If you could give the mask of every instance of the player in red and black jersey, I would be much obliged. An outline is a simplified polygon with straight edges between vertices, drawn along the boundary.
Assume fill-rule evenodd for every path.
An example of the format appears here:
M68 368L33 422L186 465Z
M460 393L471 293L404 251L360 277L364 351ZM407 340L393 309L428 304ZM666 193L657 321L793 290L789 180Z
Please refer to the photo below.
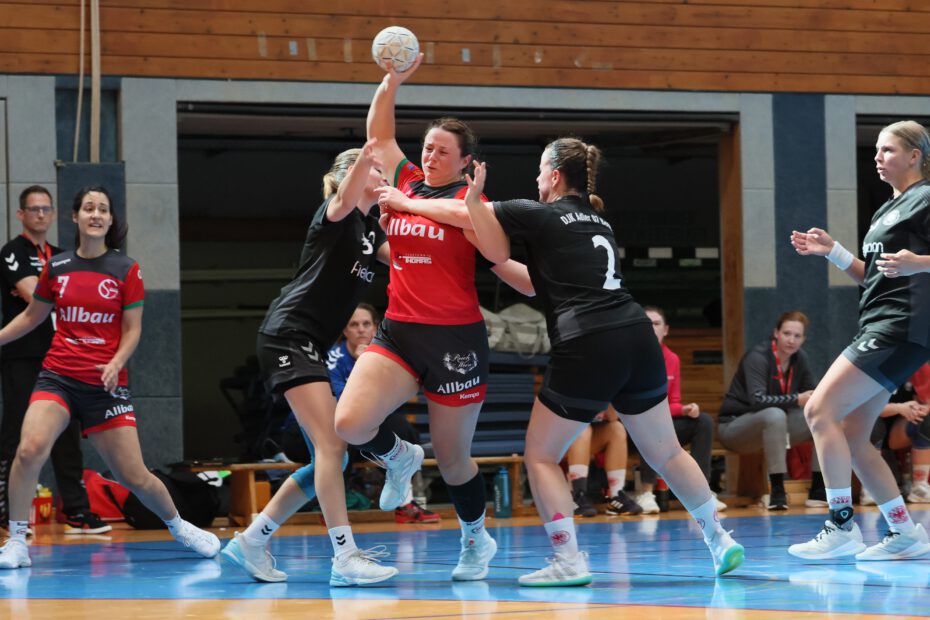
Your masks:
M484 579L497 545L484 529L485 484L471 455L471 443L486 388L489 351L486 329L479 309L474 279L476 251L461 229L409 213L396 213L386 218L386 230L391 247L389 305L374 341L358 360L336 409L336 431L347 441L376 456L388 471L380 502L381 510L391 510L409 501L411 475L420 467L424 454L422 447L404 442L381 425L385 417L416 394L421 386L428 400L431 440L441 474L447 486L462 527L462 553L451 577L456 580ZM458 198L467 190L463 176L472 161L476 139L466 123L448 117L432 122L423 140L422 169L407 160L395 140L394 110L397 88L414 72L422 57L403 75L390 71L374 95L367 121L368 137L378 139L376 150L391 181L404 196L414 198ZM518 275L519 267L494 267L499 277L509 269Z
M805 415L810 425L825 481L830 517L820 534L810 541L789 546L789 553L807 559L827 559L855 554L858 561L907 559L930 553L930 541L922 525L913 523L888 465L869 440L875 422L894 391L930 358L930 133L915 121L901 121L885 127L877 137L875 161L879 177L893 188L893 196L875 212L862 246L863 259L858 259L819 227L792 233L791 242L799 254L825 256L863 288L859 305L859 332L826 373L805 406ZM889 525L889 532L881 542L866 549L853 517L851 482L852 468L879 507Z
M0 331L0 345L15 340L38 326L54 311L58 327L35 386L23 424L21 438L10 476L10 538L0 551L0 568L13 569L32 565L25 542L29 506L42 467L56 439L75 417L118 481L132 491L151 510L162 518L177 541L206 557L216 556L220 547L218 537L182 520L164 484L145 467L136 430L135 412L127 384L126 364L140 339L144 288L139 264L119 251L126 232L112 211L110 195L101 186L80 189L72 206L77 230L77 250L55 255L44 267L31 302L26 309Z
M345 442L334 431L335 400L326 364L328 349L334 344L373 278L375 262L387 262L388 247L377 219L370 211L376 200L375 190L383 181L373 151L372 141L360 149L351 149L339 154L324 179L324 201L312 217L296 274L272 302L259 329L257 344L259 362L269 392L283 395L298 420L312 456L312 463L294 472L249 527L225 547L221 555L261 582L285 581L288 575L275 567L275 560L267 548L274 533L292 514L316 496L320 501L334 555L330 578L331 586L365 585L381 582L395 575L398 569L377 564L380 553L357 548L348 518L342 472L348 462Z
M537 586L582 585L592 581L585 554L579 551L572 518L574 502L559 464L571 443L599 412L612 404L642 455L667 482L701 528L713 556L717 575L733 570L742 562L743 550L720 526L714 496L694 459L680 447L672 422L667 396L667 380L664 358L647 316L624 287L618 270L619 254L611 226L602 215L603 203L595 193L596 172L602 156L598 148L571 137L550 142L541 156L538 179L539 201L515 200L485 205L480 198L485 176L484 164L478 164L465 199L479 245L491 260L502 261L510 255L510 238L524 242L533 286L543 302L552 349L543 385L532 411L526 439L525 461L533 495L555 553L547 568L521 577L520 585Z

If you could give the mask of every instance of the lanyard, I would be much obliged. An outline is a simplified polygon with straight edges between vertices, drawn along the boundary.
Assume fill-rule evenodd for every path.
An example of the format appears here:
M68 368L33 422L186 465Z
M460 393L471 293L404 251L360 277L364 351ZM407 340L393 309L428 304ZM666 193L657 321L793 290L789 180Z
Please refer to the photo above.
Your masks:
M775 359L777 372L776 376L782 391L782 395L788 395L793 375L793 367L789 367L789 370L787 376L784 375L777 350L774 338L772 341L772 351Z
M25 238L30 241L34 245L38 258L40 262L43 267L50 260L52 256L51 249L47 242L43 247L35 243L30 239L24 235L21 235Z

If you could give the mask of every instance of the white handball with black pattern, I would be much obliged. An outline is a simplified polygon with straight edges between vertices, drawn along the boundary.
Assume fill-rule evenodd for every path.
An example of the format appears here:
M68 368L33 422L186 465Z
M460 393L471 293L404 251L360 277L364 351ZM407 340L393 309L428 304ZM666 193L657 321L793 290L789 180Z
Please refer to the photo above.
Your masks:
M393 70L400 73L407 71L413 64L419 53L419 45L417 37L408 29L398 26L391 26L379 32L374 38L372 44L372 56L375 62L385 71Z

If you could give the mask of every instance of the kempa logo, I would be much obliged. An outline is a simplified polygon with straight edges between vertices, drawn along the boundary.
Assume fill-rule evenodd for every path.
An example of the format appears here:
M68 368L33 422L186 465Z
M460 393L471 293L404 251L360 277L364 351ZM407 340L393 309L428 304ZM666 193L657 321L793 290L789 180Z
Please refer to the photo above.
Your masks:
M444 383L435 391L440 394L453 394L458 392L462 392L475 386L480 383L480 376L478 376L463 382L456 381Z
M74 322L96 324L108 324L114 322L117 314L111 313L91 312L82 307L69 307L60 308L58 312L58 320L66 322Z
M869 243L863 243L863 256L871 253L884 253L883 242L871 242Z
M116 417L128 413L133 413L134 411L133 405L125 405L119 404L111 408L106 410L105 415L105 419L108 419L112 417Z
M65 259L56 261L52 261L51 265L52 267L56 267L71 262L71 258L67 258Z
M444 229L437 226L422 224L414 224L398 218L392 218L388 228L387 234L393 236L405 236L420 237L439 240L444 241Z

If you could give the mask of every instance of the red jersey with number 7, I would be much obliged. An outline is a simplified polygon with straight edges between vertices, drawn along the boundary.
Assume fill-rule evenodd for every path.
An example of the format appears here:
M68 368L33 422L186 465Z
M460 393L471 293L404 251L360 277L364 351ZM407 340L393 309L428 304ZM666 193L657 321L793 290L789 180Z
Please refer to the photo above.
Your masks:
M143 305L144 287L140 266L133 259L111 248L104 255L91 259L82 258L73 251L64 252L53 257L41 272L34 296L37 301L54 304L56 331L43 363L43 369L90 384L102 384L100 370L96 367L108 363L117 351L122 335L122 311ZM121 387L127 384L128 375L125 368L119 372L118 382Z

